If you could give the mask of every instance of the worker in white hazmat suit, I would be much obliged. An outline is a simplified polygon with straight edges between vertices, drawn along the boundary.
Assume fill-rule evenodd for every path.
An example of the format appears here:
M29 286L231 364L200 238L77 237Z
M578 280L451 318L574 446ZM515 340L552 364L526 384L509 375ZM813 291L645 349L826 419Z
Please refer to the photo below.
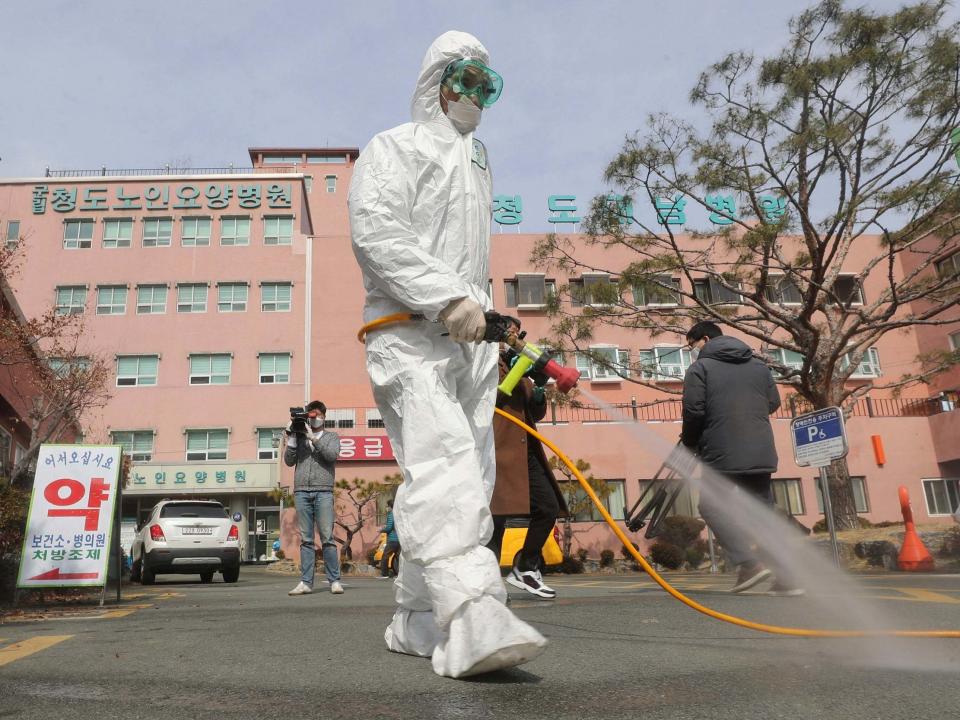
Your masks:
M489 506L495 475L492 422L498 373L496 344L482 342L486 324L482 313L492 305L487 294L492 183L485 147L472 136L483 110L498 98L503 81L488 66L488 52L475 37L458 31L442 34L427 50L412 102L412 121L377 135L361 153L352 178L349 203L353 248L363 273L366 292L364 323L398 312L421 313L427 320L373 330L366 337L367 366L376 401L405 479L395 498L394 519L403 546L395 596L399 606L384 636L391 651L431 657L435 673L459 678L521 664L540 654L547 640L505 607L506 595L494 554L484 547L493 532Z

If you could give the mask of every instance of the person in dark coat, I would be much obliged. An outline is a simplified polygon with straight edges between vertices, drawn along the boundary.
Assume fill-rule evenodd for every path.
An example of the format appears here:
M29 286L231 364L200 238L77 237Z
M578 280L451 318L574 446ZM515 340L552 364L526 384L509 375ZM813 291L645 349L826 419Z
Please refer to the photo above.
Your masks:
M701 321L691 327L685 337L695 359L686 372L683 387L683 419L681 443L700 457L701 461L727 476L734 486L733 492L747 492L769 505L773 506L772 475L777 470L778 460L769 416L780 407L780 396L769 367L754 355L749 347L739 339L724 336L719 326L709 321ZM762 564L748 534L731 517L730 506L737 501L735 494L721 499L701 498L699 509L702 516L726 550L732 563L738 566L738 577L732 592L742 592L771 577L771 571ZM800 594L799 590L789 586L786 577L781 577L772 589L779 594Z
M522 428L496 414L493 421L496 457L496 480L490 507L494 522L494 534L487 545L499 560L506 521L509 517L530 516L530 522L519 558L506 579L507 583L524 590L541 599L553 599L557 593L543 582L540 564L542 550L559 516L567 514L566 506L558 484L548 464L542 444ZM545 384L549 378L538 373L530 377L523 377L509 397L498 391L496 405L533 428L546 412ZM511 352L505 350L500 357L500 381L510 370Z

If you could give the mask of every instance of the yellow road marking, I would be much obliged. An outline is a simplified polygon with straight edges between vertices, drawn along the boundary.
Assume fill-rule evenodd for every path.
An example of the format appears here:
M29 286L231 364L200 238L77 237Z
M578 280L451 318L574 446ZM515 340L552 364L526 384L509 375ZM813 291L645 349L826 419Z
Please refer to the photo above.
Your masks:
M946 595L942 593L924 589L900 587L896 590L909 596L911 596L906 599L924 602L931 602L951 604L960 604L960 599Z
M73 637L73 635L63 635L61 636L41 636L28 639L0 649L0 667L43 650Z

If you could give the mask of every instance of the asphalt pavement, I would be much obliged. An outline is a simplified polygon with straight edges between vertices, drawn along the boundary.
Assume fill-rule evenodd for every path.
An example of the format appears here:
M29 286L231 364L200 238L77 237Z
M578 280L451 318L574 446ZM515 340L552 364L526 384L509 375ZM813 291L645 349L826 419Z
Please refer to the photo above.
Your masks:
M957 712L960 639L885 644L888 652L852 641L825 641L767 635L717 622L679 603L642 576L546 576L559 595L556 601L538 601L513 590L513 610L547 636L551 644L541 657L521 667L465 681L435 677L427 660L386 652L382 632L392 613L392 583L371 578L346 578L344 595L334 596L321 585L312 596L287 597L297 579L246 566L235 586L163 575L155 587L126 587L122 603L40 612L6 619L0 626L0 718L91 720L273 718L481 718L806 718L823 717L905 719L953 717ZM960 576L883 574L859 577L860 594L879 603L908 628L960 629ZM731 576L678 574L671 577L691 597L718 610L766 622L815 627L818 605L810 599L728 594ZM826 598L830 602L848 602L851 598Z

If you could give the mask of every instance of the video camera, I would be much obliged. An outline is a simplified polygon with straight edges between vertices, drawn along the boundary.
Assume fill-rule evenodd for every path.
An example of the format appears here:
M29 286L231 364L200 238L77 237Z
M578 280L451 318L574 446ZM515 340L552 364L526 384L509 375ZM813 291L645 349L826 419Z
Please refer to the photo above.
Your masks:
M308 413L304 407L290 407L290 414L291 422L288 430L292 433L297 433L306 434L308 427Z

